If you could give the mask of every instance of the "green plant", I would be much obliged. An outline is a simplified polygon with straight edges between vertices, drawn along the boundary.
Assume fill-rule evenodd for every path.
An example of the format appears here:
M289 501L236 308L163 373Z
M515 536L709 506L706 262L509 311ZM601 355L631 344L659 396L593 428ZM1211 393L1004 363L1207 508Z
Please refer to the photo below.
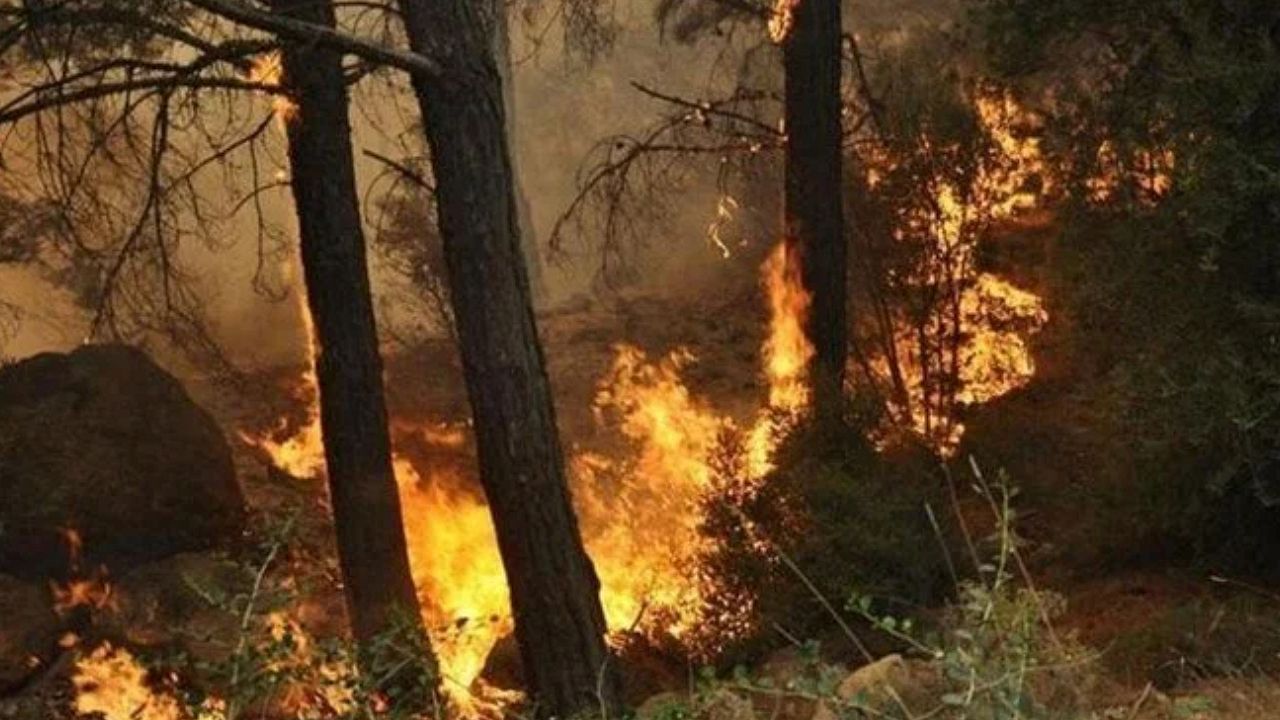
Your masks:
M731 663L753 654L776 638L779 626L794 637L806 637L831 623L830 611L818 598L842 596L853 584L898 606L914 607L939 599L945 593L947 572L924 507L933 497L926 455L881 455L871 448L858 428L844 422L808 420L790 428L774 459L775 469L762 479L753 479L745 472L746 454L740 436L725 434L713 463L716 471L700 530L705 541L698 566L705 605L699 635L705 635L716 659Z
M1090 485L1101 489L1095 510L1112 510L1083 534L1108 540L1099 555L1140 562L1194 559L1243 571L1275 573L1271 559L1280 545L1277 459L1280 455L1280 255L1274 234L1280 214L1280 129L1274 109L1280 93L1280 8L1275 3L1210 0L981 0L973 4L976 36L985 44L989 71L1023 90L1024 99L1045 113L1044 144L1067 199L1059 208L1049 282L1053 316L1075 352L1057 362L1073 367L1073 397L1063 403L1067 431L1091 441ZM1098 178L1114 183L1114 191L1097 196Z
M1014 720L1087 718L1088 666L1096 656L1058 633L1053 624L1066 607L1063 597L1037 589L1019 553L1020 541L1016 533L1016 512L1013 502L1018 493L1002 472L995 483L989 483L976 464L971 462L976 488L993 513L996 529L979 543L968 539L978 576L958 583L957 596L934 631L920 634L911 620L875 613L873 597L854 593L847 607L936 665L941 680L933 715L978 720ZM985 560L980 555L983 545L993 548Z
M207 602L240 620L231 651L222 657L199 659L183 657L167 658L168 665L187 669L188 679L177 689L182 703L193 720L244 720L282 711L299 720L407 720L411 718L439 717L443 709L437 694L437 670L429 647L407 618L366 647L357 648L348 638L313 638L286 612L301 590L291 583L273 582L271 572L295 530L292 517L277 525L261 545L258 561L250 571L254 581L246 591L228 595L197 587Z

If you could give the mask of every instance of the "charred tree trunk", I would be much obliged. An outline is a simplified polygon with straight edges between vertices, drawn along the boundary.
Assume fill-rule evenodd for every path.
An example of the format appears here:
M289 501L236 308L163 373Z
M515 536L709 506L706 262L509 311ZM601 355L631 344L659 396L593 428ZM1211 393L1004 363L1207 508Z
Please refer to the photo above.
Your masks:
M787 241L798 244L804 286L813 299L806 331L816 351L810 374L817 390L815 399L840 398L847 354L846 299L847 249L844 236L842 202L841 46L841 0L799 0L793 9L793 26L784 42L785 70L785 127L787 132L785 210Z
M491 510L510 591L517 638L529 687L540 716L565 718L590 710L618 711L618 673L604 642L606 627L599 596L599 581L584 548L568 491L551 392L532 308L530 287L520 236L500 74L493 55L493 25L499 5L471 0L400 0L412 50L442 61L446 69L443 78L415 77L414 87L423 115L437 186L438 222L443 239L460 349L474 422L482 481Z
M292 190L295 197L308 302L314 325L315 362L328 478L348 609L355 638L364 647L407 622L424 639L415 589L411 578L397 486L393 472L379 348L356 185L348 110L349 101L340 54L317 46L286 46L283 54L284 76L297 109L287 125ZM331 27L336 21L329 0L272 0L272 11Z

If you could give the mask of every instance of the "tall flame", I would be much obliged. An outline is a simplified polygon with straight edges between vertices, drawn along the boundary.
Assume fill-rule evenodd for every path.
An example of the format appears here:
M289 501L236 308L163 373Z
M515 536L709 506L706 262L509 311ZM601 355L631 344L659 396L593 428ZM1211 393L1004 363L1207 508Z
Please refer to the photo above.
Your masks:
M813 300L801 282L801 266L798 246L790 241L778 244L763 266L764 284L770 311L770 331L763 348L766 378L769 386L769 404L772 408L794 412L804 409L810 403L810 389L806 370L816 352L804 330Z
M635 347L620 346L594 402L598 419L618 418L618 430L636 449L635 457L620 461L582 450L570 458L571 479L585 542L601 581L601 601L611 630L641 629L650 618L665 633L678 637L695 623L700 597L689 572L699 541L700 503L712 480L710 460L721 433L734 423L694 396L682 381L681 371L694 357L680 350L653 364ZM488 508L482 497L450 469L433 470L424 477L404 456L393 457L403 508L411 566L449 691L464 707L472 706L469 696L496 641L511 629L507 584ZM763 285L770 302L770 332L763 351L769 400L748 433L754 473L764 474L776 438L772 412L801 413L810 401L805 368L814 351L802 334L810 297L801 289L797 257L781 244L762 267ZM310 402L307 419L293 435L282 440L244 436L292 474L309 477L323 468L323 445L315 402L314 373L307 373L297 394ZM462 429L431 425L416 429L427 445L454 453L466 442Z

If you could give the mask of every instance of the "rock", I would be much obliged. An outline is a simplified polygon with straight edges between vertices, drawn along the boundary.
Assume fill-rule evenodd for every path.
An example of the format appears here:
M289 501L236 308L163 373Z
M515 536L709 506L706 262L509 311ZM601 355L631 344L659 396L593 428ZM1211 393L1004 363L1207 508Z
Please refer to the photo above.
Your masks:
M721 689L713 693L701 703L697 710L696 716L701 720L754 720L757 716L752 701L726 689Z
M215 420L192 401L178 381L138 350L120 345L86 345L68 354L41 354L0 369L0 571L27 578L66 576L73 570L67 530L74 529L82 542L84 568L105 564L117 576L128 568L179 553L219 547L238 536L245 519L243 498L236 482L231 451Z
M523 688L524 679L522 661L518 645L513 632L502 634L490 650L478 679L492 687L504 690L518 690Z
M841 682L836 691L837 697L843 701L869 705L873 707L898 707L899 698L912 712L923 712L937 706L938 698L944 693L944 682L939 669L936 665L922 660L906 659L897 654L890 654L858 669Z
M815 675L815 660L808 656L799 648L792 646L786 646L770 654L760 666L756 673L757 681L779 689L792 689L800 682Z
M0 693L13 689L46 667L56 652L61 623L52 608L52 599L47 589L37 585L29 584L8 576L0 575Z
M749 693L758 716L779 720L835 720L822 714L826 711L821 702L812 697L823 684L824 678L840 677L843 672L842 668L824 663L800 647L788 646L774 652L760 665L755 674L756 689Z
M684 660L668 655L639 634L626 634L620 641L614 655L620 669L624 703L634 706L657 694L682 688L687 685ZM508 633L499 638L487 657L479 679L491 687L507 690L523 689L523 668L518 646L513 633Z
M870 692L879 687L893 684L895 680L900 679L905 671L906 665L901 655L895 654L889 654L856 670L840 683L837 690L838 697L843 700L850 700L861 694Z
M639 720L660 720L682 716L687 716L691 707L691 701L687 694L676 692L663 692L650 697L636 706L635 717Z
M242 567L211 554L182 554L161 561L136 568L113 584L110 601L94 610L93 623L96 632L121 644L136 648L168 648L182 651L195 660L211 663L222 662L231 656L238 638L240 620L233 611L231 599L249 592L252 580Z

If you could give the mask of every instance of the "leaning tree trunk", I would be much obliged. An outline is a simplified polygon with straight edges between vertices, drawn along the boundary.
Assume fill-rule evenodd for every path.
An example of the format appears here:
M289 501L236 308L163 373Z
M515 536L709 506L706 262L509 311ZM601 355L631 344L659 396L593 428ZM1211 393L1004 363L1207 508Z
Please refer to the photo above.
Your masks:
M550 387L532 310L530 286L520 238L500 76L493 55L492 35L498 4L469 0L400 0L411 49L445 64L443 78L415 77L414 87L422 112L437 185L438 222L443 240L460 348L474 422L482 482L492 512L511 597L517 639L531 695L535 698L539 715L566 718L588 710L618 711L618 675L604 641L606 626L599 598L599 581L584 549L568 491Z
M297 211L308 302L314 326L315 361L328 479L350 620L356 640L366 649L392 630L407 628L425 638L409 566L398 492L393 472L379 348L356 185L348 110L348 97L341 54L315 46L291 45L283 51L284 78L297 107L287 126L292 188ZM336 21L329 0L271 0L273 11L331 27Z
M843 234L842 179L841 70L841 0L799 0L793 8L793 24L784 44L785 68L785 127L787 132L785 211L787 241L798 245L803 283L812 298L812 306L805 330L816 351L810 374L817 387L816 399L838 398L843 382L846 354L846 278L847 248Z

